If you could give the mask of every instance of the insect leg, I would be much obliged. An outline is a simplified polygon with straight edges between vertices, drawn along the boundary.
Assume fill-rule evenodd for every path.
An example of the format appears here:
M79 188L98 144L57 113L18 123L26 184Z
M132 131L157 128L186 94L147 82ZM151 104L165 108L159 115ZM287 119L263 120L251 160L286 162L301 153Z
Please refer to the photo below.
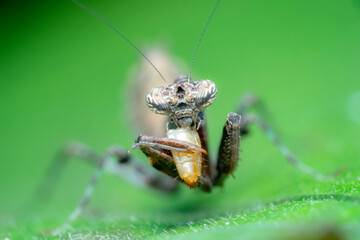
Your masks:
M107 160L107 156L106 156L102 158L101 157L99 164L94 172L92 177L79 204L78 205L70 215L65 223L60 227L53 230L51 230L51 234L56 235L62 232L68 228L69 228L72 223L76 220L83 211L89 202L94 190L94 188L99 178L105 163Z
M285 146L276 133L269 126L269 125L258 116L254 114L248 114L249 108L254 107L259 107L259 100L253 95L246 95L241 102L238 108L238 113L242 114L242 121L241 125L242 131L242 136L248 133L248 129L250 124L252 123L258 126L265 134L270 141L273 142L280 151L284 156L289 163L304 172L312 176L316 179L321 181L326 180L330 180L341 172L341 170L339 170L334 173L330 175L325 175L320 173L304 163L297 159L287 146Z
M148 169L133 158L125 150L115 146L108 149L106 156L108 156L104 165L104 171L112 173L136 185L152 187L156 189L168 192L174 190L175 187L171 180L161 178L154 174ZM43 202L49 199L55 187L68 160L76 158L83 160L95 166L99 166L103 157L85 144L78 142L71 142L59 151L46 173L35 194L33 202L38 203L40 199Z
M212 173L216 171L214 170L210 160L210 155L206 154L203 154L202 165L202 170L201 175L198 181L197 185L201 190L205 192L209 192L211 191L213 186L212 179ZM200 138L202 148L204 148L208 153L208 135L206 123L205 118L205 112L201 111L198 116L199 118L199 123L200 123L197 130Z
M110 148L107 152L110 155L114 157L116 161L107 161L105 164L105 171L110 172L122 177L133 184L146 187L150 187L164 192L171 192L176 190L177 184L172 178L155 173L150 169L141 164L128 154L128 152L119 147L115 146ZM154 162L160 169L161 165L168 162L162 159L154 157L155 158Z
M96 166L100 164L101 160L101 155L96 152L86 145L80 142L70 142L58 152L55 157L51 164L48 168L43 179L39 185L38 189L35 191L34 202L37 203L41 200L41 202L45 202L49 200L64 169L66 164L71 157L76 157Z
M188 142L170 138L163 137L147 136L140 135L136 140L135 143L132 148L135 149L135 148L150 147L154 147L169 150L173 150L187 152L193 152L197 151L207 155L207 151L200 147L194 144Z
M56 160L63 164L67 158L74 157L80 157L89 162L98 165L92 177L79 204L71 214L64 225L56 229L51 231L52 234L56 234L61 232L70 226L72 222L74 222L87 206L92 195L97 182L103 169L108 172L115 174L137 185L147 186L166 192L170 192L176 189L177 183L170 178L168 178L158 175L156 175L137 162L124 150L116 146L109 148L104 156L100 156L84 144L80 143L72 143L62 150ZM60 166L55 164L52 166ZM54 171L54 168L50 169Z
M240 130L241 118L239 114L233 113L228 113L227 120L223 129L223 133L219 149L218 156L217 164L216 168L217 172L214 179L214 185L221 186L226 177L230 174L236 169L239 159Z
M171 152L169 150L153 147L151 147L147 145L143 145L139 147L142 152L147 156L150 161L150 164L156 169L166 174L175 179L179 178L179 176L174 162L172 158Z
M178 149L178 147L182 151L202 151L203 153L207 153L205 150L193 144L187 142L174 139L166 138L162 137L142 136L140 135L135 142L135 147L138 147L149 159L152 166L156 169L182 182L180 178L178 173L170 151L175 148ZM207 169L204 170L201 176L198 181L197 186L203 191L207 192L211 191L212 185ZM208 159L206 154L203 154L203 160L208 164ZM206 168L210 166L206 165Z

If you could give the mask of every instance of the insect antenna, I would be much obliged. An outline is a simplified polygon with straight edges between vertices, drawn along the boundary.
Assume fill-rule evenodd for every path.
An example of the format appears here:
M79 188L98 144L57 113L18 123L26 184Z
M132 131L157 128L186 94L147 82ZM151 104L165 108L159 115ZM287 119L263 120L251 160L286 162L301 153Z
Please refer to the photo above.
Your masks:
M191 61L191 63L189 69L188 77L188 81L190 81L190 79L192 71L193 66L202 41L209 25L218 7L221 2L221 0L218 0L214 6L203 28L198 41L195 48Z
M88 6L81 2L76 0L70 0L77 5L107 26L118 34L119 34L121 38L122 38L138 52L141 56L145 58L147 62L151 65L162 79L164 81L167 83L167 82L164 77L160 72L158 69L146 56L130 39L117 28L110 22L105 18L94 10Z

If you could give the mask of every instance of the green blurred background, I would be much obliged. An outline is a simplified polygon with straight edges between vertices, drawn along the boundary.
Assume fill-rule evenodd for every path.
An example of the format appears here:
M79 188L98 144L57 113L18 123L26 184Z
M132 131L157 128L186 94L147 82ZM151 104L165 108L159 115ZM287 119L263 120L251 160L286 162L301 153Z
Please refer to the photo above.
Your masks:
M300 159L322 172L329 173L341 166L347 166L346 172L334 182L320 183L286 164L281 155L265 138L259 130L254 128L251 135L242 142L241 162L233 180L229 179L222 190L218 189L209 195L182 187L176 195L170 196L132 186L112 175L104 174L96 189L85 218L95 222L79 224L80 228L112 232L106 227L101 227L109 218L123 221L121 226L126 232L133 231L134 236L149 236L153 229L150 222L155 221L161 232L171 226L186 228L187 222L242 211L243 207L257 202L266 203L276 200L311 194L338 194L359 195L360 121L360 2L356 0L270 0L222 1L209 27L194 66L194 80L212 79L219 89L217 99L208 112L211 152L216 152L227 113L233 111L242 93L253 92L260 96L269 108L271 123L283 140ZM100 151L115 143L130 148L137 134L129 130L125 109L128 103L122 94L129 85L125 82L129 69L141 58L130 46L106 26L69 1L1 1L0 9L0 210L4 236L29 236L42 229L59 225L77 204L90 178L93 168L75 160L68 165L51 201L37 209L21 208L28 202L56 151L70 140L80 140ZM182 59L189 64L203 26L215 2L211 1L85 1L123 31L138 47L164 44L171 54ZM299 209L300 214L279 213L276 222L324 222L342 226L359 223L359 202L351 203L342 202L330 207L338 210ZM135 230L131 227L136 219L146 219L136 225ZM168 219L170 214L175 218L164 223L162 219ZM121 228L115 222L113 229Z

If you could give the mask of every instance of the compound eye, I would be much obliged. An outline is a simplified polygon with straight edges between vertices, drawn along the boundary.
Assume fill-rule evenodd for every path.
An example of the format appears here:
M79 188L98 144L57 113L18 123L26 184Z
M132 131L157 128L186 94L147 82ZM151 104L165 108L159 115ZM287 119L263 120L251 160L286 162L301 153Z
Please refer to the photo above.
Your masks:
M212 81L208 80L203 80L195 83L197 83L196 89L197 87L197 93L195 99L195 103L197 107L201 110L202 110L209 106L213 103L215 99L217 94L217 90L215 85Z
M164 99L163 88L161 87L157 88L155 88L151 89L146 98L146 103L150 110L158 114L164 115L168 115L170 112L170 106L168 102Z

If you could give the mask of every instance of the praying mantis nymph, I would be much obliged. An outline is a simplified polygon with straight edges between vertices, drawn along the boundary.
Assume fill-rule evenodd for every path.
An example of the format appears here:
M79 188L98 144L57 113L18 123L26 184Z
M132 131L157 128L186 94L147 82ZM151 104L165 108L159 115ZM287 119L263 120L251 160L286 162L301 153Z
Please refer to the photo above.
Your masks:
M63 230L77 218L88 203L100 174L101 169L127 179L133 179L137 184L168 192L175 191L179 182L184 183L190 188L197 188L205 192L211 192L214 187L219 187L224 184L224 180L236 170L239 161L240 139L248 133L250 124L257 125L278 148L289 163L319 180L331 179L334 175L324 175L320 173L298 160L282 142L268 124L255 114L249 114L248 109L259 103L258 98L252 95L247 95L243 97L237 109L227 115L218 151L217 157L211 159L207 134L205 110L216 100L217 90L215 83L210 80L204 80L192 81L191 76L191 71L195 57L207 28L221 1L217 0L207 20L195 49L189 72L174 79L172 85L167 82L162 86L154 86L144 99L149 109L156 114L167 116L167 121L163 126L166 136L155 136L139 135L135 141L130 152L120 147L112 147L104 154L98 154L83 143L71 143L62 150L50 171L58 170L58 163L72 156L78 156L97 166L96 170L90 182L80 203L70 216L64 226L53 231L54 234ZM163 75L151 60L118 29L95 11L77 0L72 1L116 32L140 54L146 62L150 64L160 77L165 80ZM130 153L138 148L149 158L150 165L164 174L155 175L145 166L139 163Z

